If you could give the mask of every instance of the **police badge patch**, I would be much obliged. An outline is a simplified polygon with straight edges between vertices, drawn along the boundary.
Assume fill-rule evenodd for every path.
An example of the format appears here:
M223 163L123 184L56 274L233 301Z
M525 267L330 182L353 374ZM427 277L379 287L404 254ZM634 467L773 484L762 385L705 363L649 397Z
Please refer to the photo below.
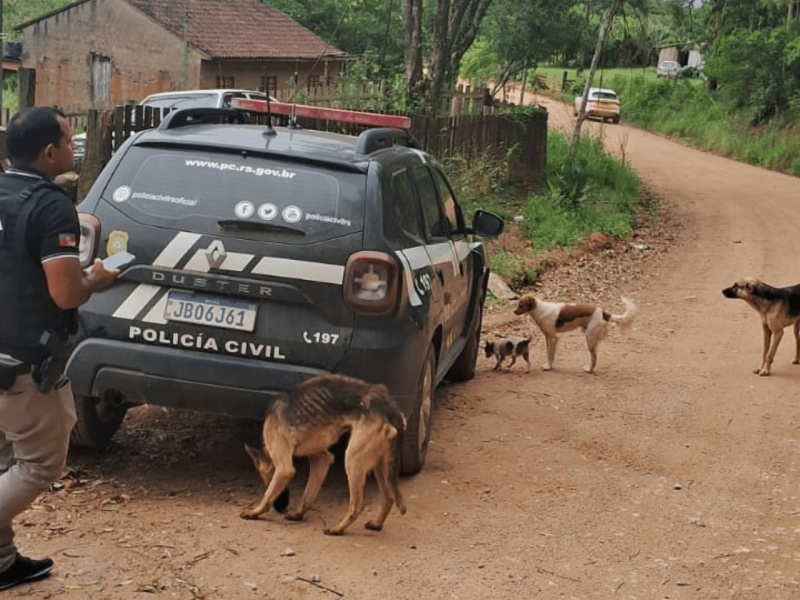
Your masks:
M127 251L128 249L128 244L129 236L127 232L116 230L110 232L107 245L107 255L111 256L117 253Z

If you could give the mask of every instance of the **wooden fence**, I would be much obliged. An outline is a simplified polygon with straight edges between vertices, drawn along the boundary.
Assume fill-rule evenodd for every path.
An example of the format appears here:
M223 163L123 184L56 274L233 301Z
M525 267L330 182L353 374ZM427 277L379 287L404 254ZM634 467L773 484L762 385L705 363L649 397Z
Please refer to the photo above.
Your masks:
M477 157L489 153L497 158L508 160L507 177L536 177L543 173L546 163L547 127L547 113L543 110L532 115L524 124L515 119L512 113L492 114L479 114L434 118L411 115L411 131L424 149L440 159L459 157L469 164ZM78 184L77 198L82 199L114 152L136 131L158 127L163 117L158 110L128 105L105 111L92 110L87 114L86 127L85 156ZM368 126L319 119L297 118L301 128L356 135ZM254 120L266 124L267 115L257 115ZM285 124L280 117L273 117L273 125Z

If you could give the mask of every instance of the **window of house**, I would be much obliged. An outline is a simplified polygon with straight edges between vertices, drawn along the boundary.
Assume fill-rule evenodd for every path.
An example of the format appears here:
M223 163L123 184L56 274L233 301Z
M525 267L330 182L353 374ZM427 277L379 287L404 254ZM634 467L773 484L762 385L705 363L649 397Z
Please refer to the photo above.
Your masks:
M274 96L277 94L277 76L261 76L260 80L260 84L259 91L261 91Z
M111 101L110 87L111 77L111 61L109 57L93 54L91 56L91 100L94 106L105 105L110 105Z
M310 75L308 78L308 86L309 90L313 90L313 89L322 87L321 77L318 75Z
M216 76L216 88L220 89L231 88L235 88L235 78L231 76Z

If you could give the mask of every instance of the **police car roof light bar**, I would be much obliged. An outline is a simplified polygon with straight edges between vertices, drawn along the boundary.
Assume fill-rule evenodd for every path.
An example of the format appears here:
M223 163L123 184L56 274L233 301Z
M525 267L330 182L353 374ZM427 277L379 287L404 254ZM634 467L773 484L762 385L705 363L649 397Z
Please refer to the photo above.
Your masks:
M298 117L303 117L365 125L376 127L391 127L405 129L411 129L411 117L373 113L296 104L292 103L268 102L264 100L260 100L240 98L233 98L232 103L232 108L247 111L264 113L269 110L271 114L278 114L287 116L294 120Z

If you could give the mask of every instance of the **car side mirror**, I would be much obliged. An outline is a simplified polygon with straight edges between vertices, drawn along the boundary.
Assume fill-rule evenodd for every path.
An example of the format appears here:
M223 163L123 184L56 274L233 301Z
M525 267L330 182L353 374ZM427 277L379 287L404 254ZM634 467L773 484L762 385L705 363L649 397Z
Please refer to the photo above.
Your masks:
M479 209L474 213L472 221L472 227L470 232L485 237L497 236L502 233L504 226L504 222L502 218L492 213Z

